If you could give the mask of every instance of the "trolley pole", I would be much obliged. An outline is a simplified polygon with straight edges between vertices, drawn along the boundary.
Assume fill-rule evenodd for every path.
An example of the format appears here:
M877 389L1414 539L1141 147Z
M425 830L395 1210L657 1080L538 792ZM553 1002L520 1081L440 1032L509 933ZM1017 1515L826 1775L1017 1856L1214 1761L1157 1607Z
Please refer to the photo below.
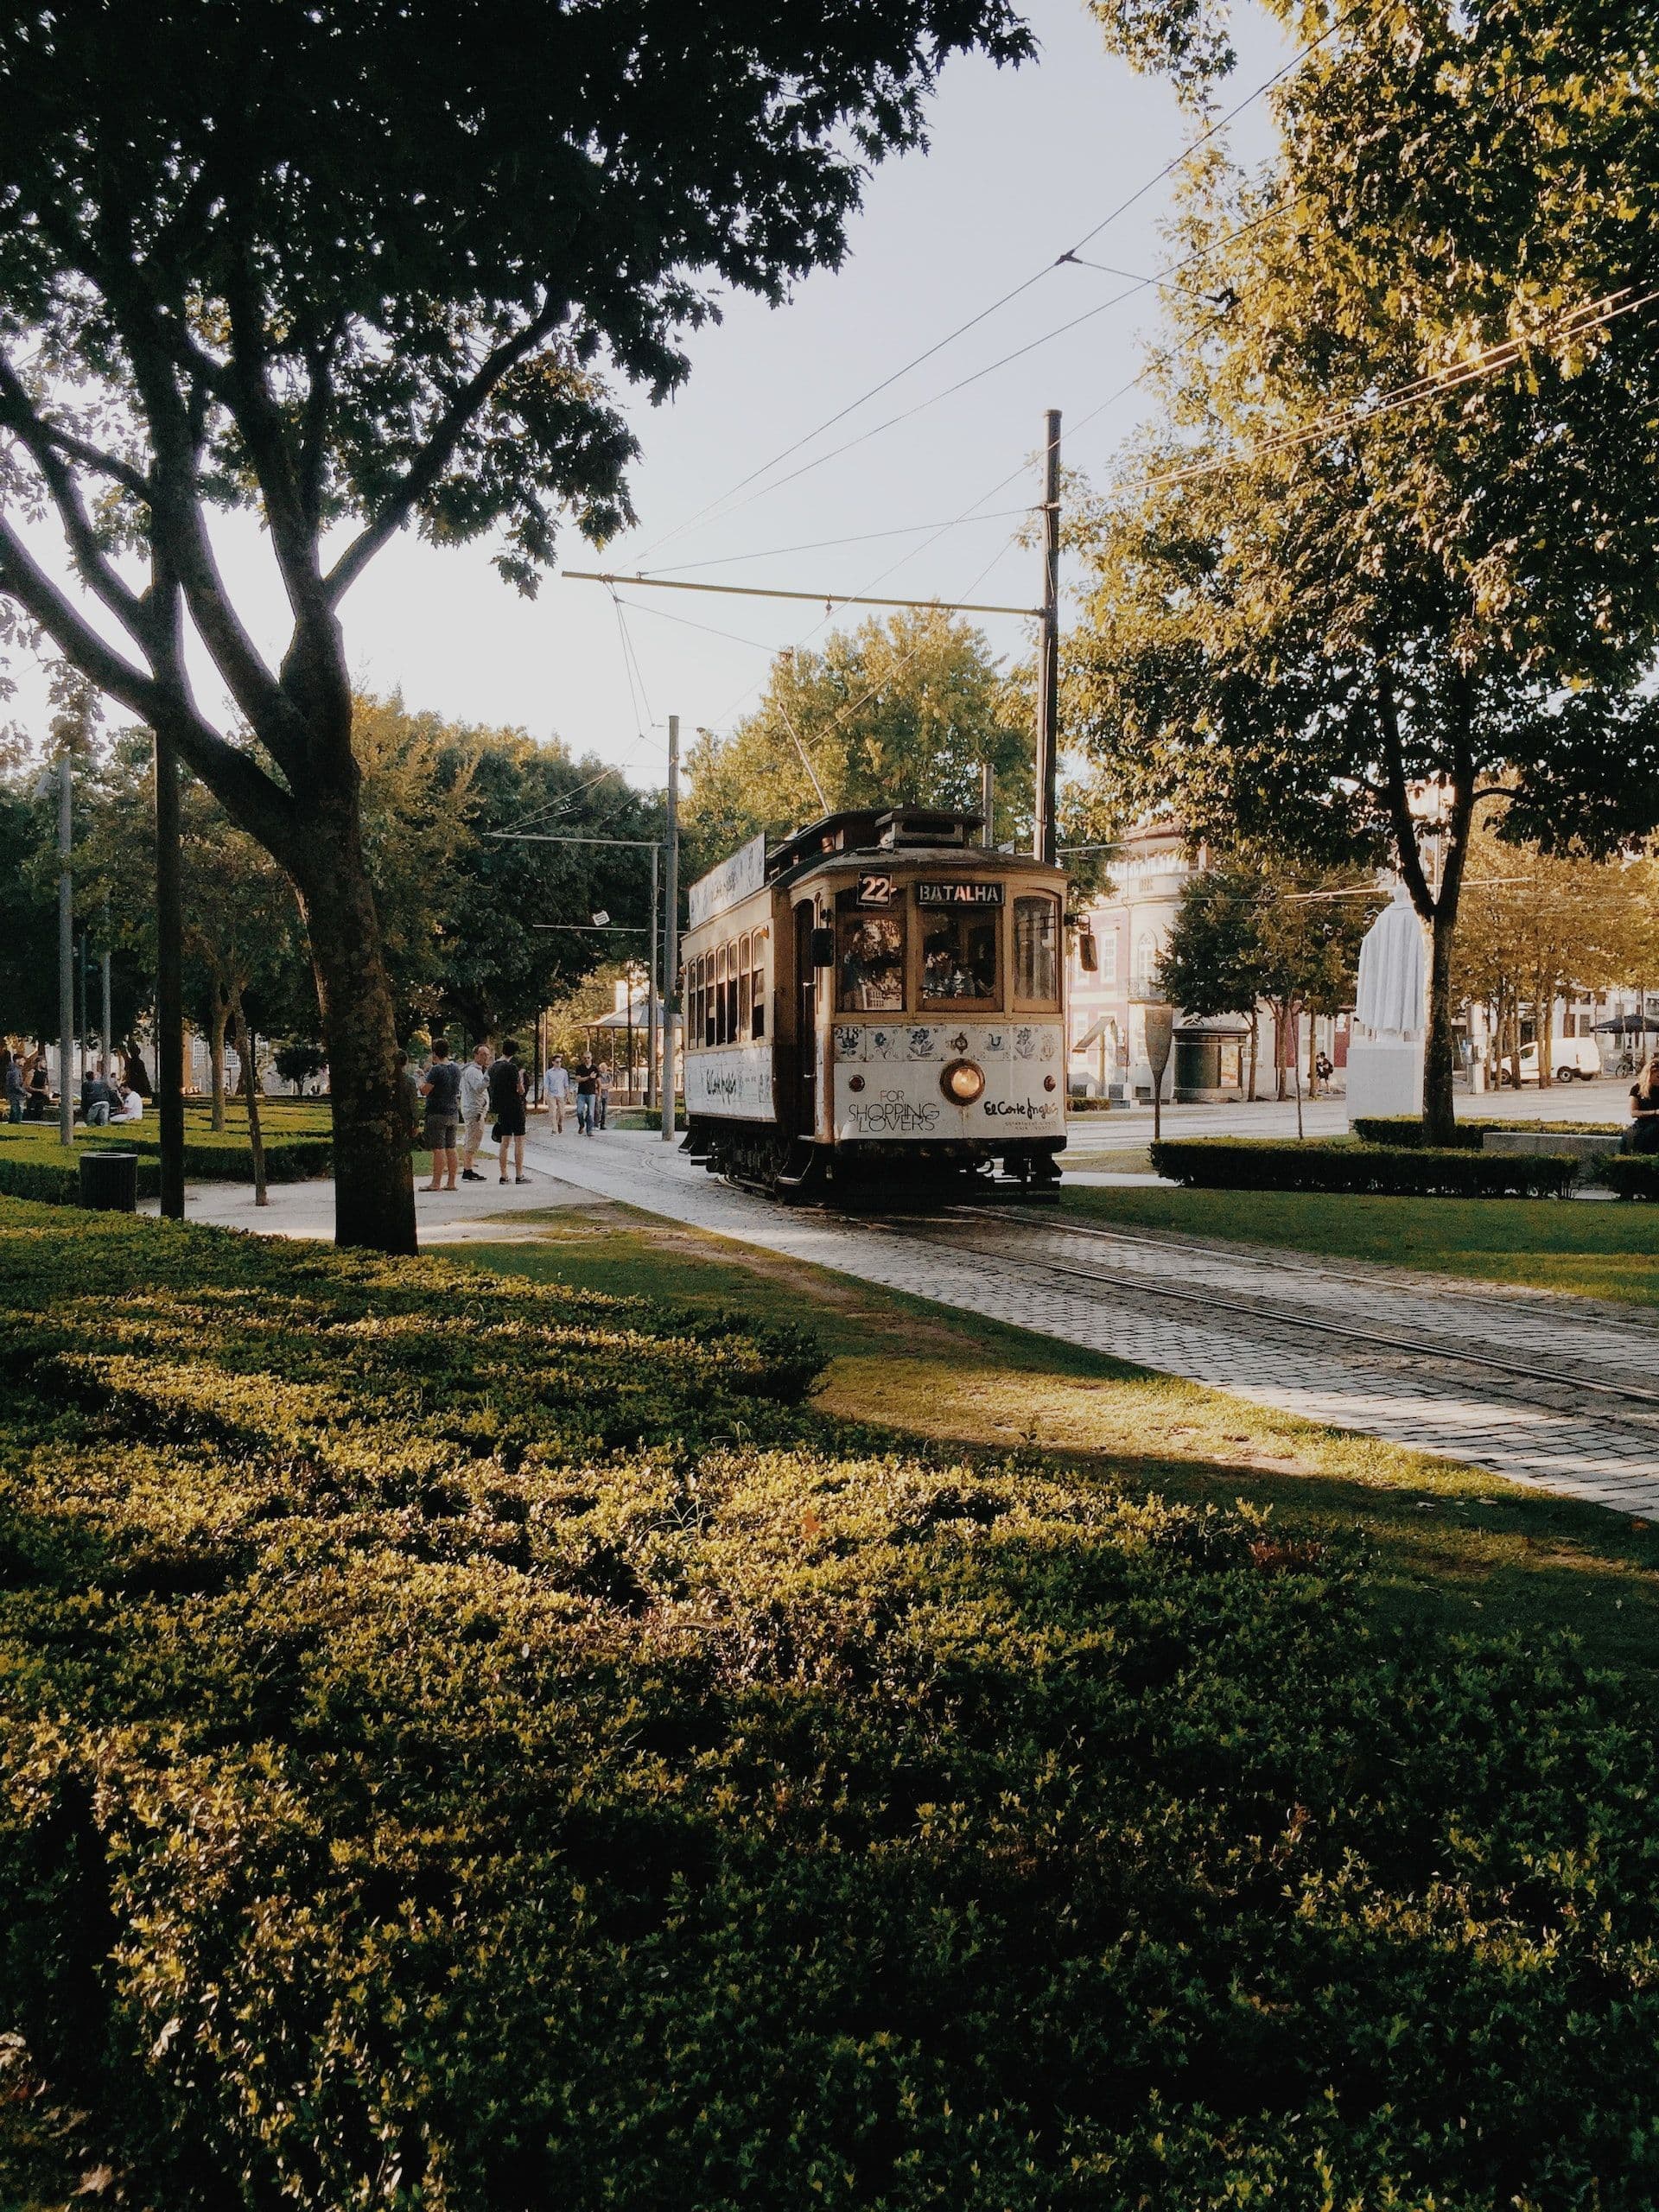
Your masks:
M156 1050L156 1091L159 1126L162 1216L181 1220L184 1217L182 1057L183 1034L180 791L177 760L172 741L157 728L153 731L154 747L157 941Z
M982 810L984 817L981 844L988 850L994 850L995 846L994 812L995 784L995 769L991 761L988 760L982 764Z
M647 1113L657 1104L658 1036L658 1004L659 984L660 868L661 853L655 843L651 848L651 904L648 973L646 1092L645 1103Z
M73 840L73 766L67 748L60 758L58 838L60 860L58 930L60 1141L66 1147L73 1146L74 1072L73 1069L74 1011L73 880L71 867Z
M1055 823L1058 742L1059 505L1060 488L1060 410L1050 410L1046 416L1043 518L1044 576L1038 658L1035 798L1033 851L1038 860L1052 866L1057 859Z
M661 1138L671 1143L675 1135L675 1046L677 1022L677 931L679 719L676 714L668 717L669 747L665 840L664 1025Z

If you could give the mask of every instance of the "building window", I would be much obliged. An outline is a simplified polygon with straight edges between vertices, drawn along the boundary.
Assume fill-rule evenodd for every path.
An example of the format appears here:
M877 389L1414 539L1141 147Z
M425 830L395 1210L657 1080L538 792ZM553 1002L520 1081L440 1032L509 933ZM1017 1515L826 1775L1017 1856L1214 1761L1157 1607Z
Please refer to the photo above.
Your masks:
M1097 962L1096 982L1102 985L1116 985L1118 981L1118 933L1114 927L1096 931Z
M1137 939L1135 951L1135 979L1137 995L1144 999L1151 999L1154 994L1159 960L1157 939L1152 931L1143 931Z

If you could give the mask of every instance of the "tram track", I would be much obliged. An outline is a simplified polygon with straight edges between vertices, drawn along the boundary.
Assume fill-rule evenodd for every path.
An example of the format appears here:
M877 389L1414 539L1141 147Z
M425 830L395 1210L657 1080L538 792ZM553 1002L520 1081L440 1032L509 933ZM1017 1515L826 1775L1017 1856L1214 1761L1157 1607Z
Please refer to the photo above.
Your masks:
M960 1215L952 1214L950 1233L939 1234L938 1216L882 1224L890 1230L957 1252L969 1251L1032 1276L1084 1283L1123 1300L1148 1299L1246 1324L1245 1333L1262 1341L1281 1331L1353 1346L1367 1354L1413 1362L1419 1370L1444 1363L1559 1394L1591 1393L1598 1401L1598 1415L1643 1428L1659 1420L1659 1389L1589 1372L1580 1364L1553 1368L1495 1352L1378 1330L1346 1319L1332 1319L1285 1304L1272 1291L1250 1303L1206 1287L1152 1281L1141 1273L1130 1278L1076 1264L1076 1259L1030 1251L1033 1236L1096 1237L1198 1258L1222 1260L1235 1268L1247 1263L1241 1254L1218 1249L1054 1224L1024 1232L1024 1250L1009 1249L1008 1242L965 1236L956 1230ZM1364 1277L1320 1269L1318 1274L1375 1289L1380 1287ZM1314 1268L1279 1268L1275 1261L1262 1263L1264 1272L1315 1274Z

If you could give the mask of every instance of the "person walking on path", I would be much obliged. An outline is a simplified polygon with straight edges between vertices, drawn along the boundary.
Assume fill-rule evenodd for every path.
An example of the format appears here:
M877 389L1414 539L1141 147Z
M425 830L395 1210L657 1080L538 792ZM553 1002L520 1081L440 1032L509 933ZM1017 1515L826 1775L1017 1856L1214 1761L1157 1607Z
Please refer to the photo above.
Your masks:
M486 1179L476 1172L475 1162L482 1141L484 1117L491 1101L487 1073L493 1059L489 1045L480 1042L461 1072L461 1109L462 1133L461 1180L481 1181Z
M567 1105L570 1093L570 1074L561 1054L554 1053L543 1079L550 1116L556 1133L563 1134Z
M21 1123L23 1116L23 1107L26 1088L20 1060L9 1048L3 1052L3 1082L5 1110L8 1122L12 1124Z
M458 1165L457 1136L461 1071L450 1058L447 1041L438 1038L432 1046L432 1058L420 1088L426 1104L424 1137L432 1158L432 1180L423 1188L429 1192L457 1189Z
M1659 1049L1654 1050L1643 1067L1630 1091L1631 1120L1624 1139L1624 1150L1638 1154L1659 1154Z
M598 1087L596 1101L597 1125L601 1131L606 1130L607 1122L608 1107L613 1083L613 1071L609 1062L600 1064L597 1070Z
M597 1068L585 1053L575 1070L577 1130L580 1135L591 1136L599 1098L599 1077Z
M494 1116L494 1135L499 1145L499 1182L506 1184L510 1146L513 1147L516 1182L522 1185L530 1181L524 1171L524 1153L525 1132L525 1086L524 1072L517 1059L518 1048L515 1040L504 1041L501 1056L490 1065L486 1076L490 1105Z

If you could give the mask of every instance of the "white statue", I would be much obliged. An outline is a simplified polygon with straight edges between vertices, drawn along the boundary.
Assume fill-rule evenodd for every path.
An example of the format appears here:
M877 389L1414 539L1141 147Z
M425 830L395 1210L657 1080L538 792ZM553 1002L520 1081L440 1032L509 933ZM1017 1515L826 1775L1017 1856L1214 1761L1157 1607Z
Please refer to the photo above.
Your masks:
M1358 964L1355 1020L1356 1035L1369 1040L1420 1042L1426 1027L1427 944L1424 929L1403 884L1396 884L1390 904L1376 920L1362 942Z

